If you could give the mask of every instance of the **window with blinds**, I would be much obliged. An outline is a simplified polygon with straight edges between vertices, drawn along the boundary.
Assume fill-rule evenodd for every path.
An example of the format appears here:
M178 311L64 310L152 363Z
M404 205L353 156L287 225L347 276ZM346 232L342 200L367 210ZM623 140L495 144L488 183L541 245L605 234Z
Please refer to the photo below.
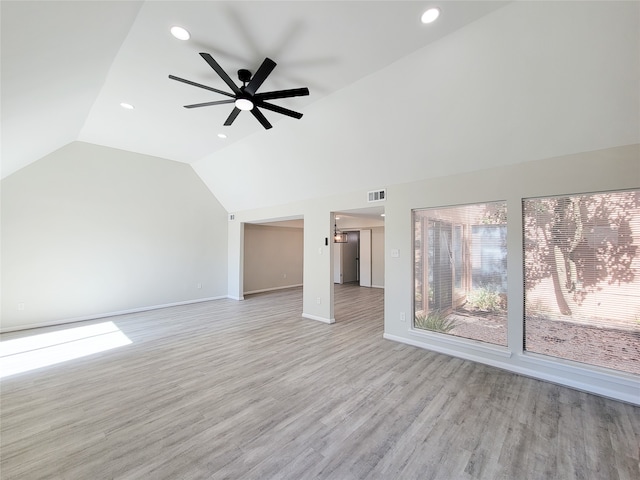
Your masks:
M414 306L414 328L442 333L507 346L507 291L506 202L493 202L471 205L413 210L414 238L414 277L415 283Z
M632 373L640 374L640 190L632 190L523 200L525 303L524 349L528 351Z

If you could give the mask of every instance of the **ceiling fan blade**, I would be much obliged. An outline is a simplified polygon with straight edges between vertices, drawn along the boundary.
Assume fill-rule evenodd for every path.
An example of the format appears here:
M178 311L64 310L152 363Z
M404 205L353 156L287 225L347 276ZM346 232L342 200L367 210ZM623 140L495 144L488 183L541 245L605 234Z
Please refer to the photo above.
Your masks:
M260 93L254 95L254 98L261 100L266 100L283 98L287 98L299 96L305 96L309 95L309 89L305 87L306 88L299 88L284 90L268 92Z
M274 61L266 57L265 59L253 76L245 88L245 92L250 95L254 95L256 91L262 84L273 70L277 64Z
M227 119L224 124L226 126L230 126L234 121L239 114L241 110L236 107L235 107Z
M206 53L200 53L201 56L222 79L236 95L241 93L239 88L232 80L229 76L222 68L213 58L210 54Z
M265 129L269 129L273 127L272 126L263 114L259 111L257 107L253 106L255 107L251 110L251 112L258 121L262 124Z
M303 115L302 113L296 112L282 107L277 105L272 104L262 101L256 101L256 105L262 108L269 110L298 119L300 119Z
M195 108L209 106L223 104L235 103L235 99L230 99L228 100L224 100L207 102L196 104L185 105L184 108Z
M288 90L279 90L272 92L256 93L253 97L259 100L271 100L279 98L302 97L309 94L309 89L305 87L306 88L292 88Z
M169 75L169 78L180 82L201 88L221 94L227 96L236 98L234 97L236 96L232 94L227 92L210 87L185 79L171 75Z

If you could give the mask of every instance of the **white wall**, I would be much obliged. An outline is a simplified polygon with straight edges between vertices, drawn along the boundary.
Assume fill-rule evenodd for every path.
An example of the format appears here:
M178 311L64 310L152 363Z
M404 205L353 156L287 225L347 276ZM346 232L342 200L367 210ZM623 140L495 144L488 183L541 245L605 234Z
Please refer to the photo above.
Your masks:
M570 361L559 362L523 352L523 279L522 198L633 188L640 186L640 145L632 145L553 158L478 172L389 187L389 199L385 208L386 242L385 338L407 343L496 366L513 371L640 404L640 381L637 375L607 372ZM506 199L508 223L508 348L502 348L415 330L411 327L413 263L411 209L483 202ZM399 249L400 255L396 258L390 256L390 249ZM401 322L403 312L407 321Z
M194 167L229 211L240 211L347 192L457 174L476 170L639 142L640 130L640 2L592 1L515 1L331 95L308 104L300 121L282 121L267 134L253 135L195 163Z
M388 339L438 351L633 403L640 403L637 393L640 388L638 377L567 361L559 362L524 353L522 349L523 290L521 200L528 197L632 188L640 186L640 144L636 144L545 159L430 180L389 186L385 209L384 243L385 335ZM508 306L508 349L420 331L412 331L413 271L411 210L417 208L484 202L493 200L506 200L508 205ZM365 190L279 206L238 212L235 217L242 222L303 214L305 219L305 235L303 317L331 323L341 319L333 317L334 243L324 246L324 237L331 238L333 227L331 212L367 207ZM230 249L230 265L242 263ZM399 250L399 257L392 257L391 250ZM238 278L230 269L230 278ZM400 321L402 312L406 321Z
M303 229L262 225L244 224L244 273L243 278L244 294L302 285L303 267Z
M227 214L189 165L158 158L79 142L74 142L2 180L2 330L10 330L162 305L227 296Z
M553 362L522 353L522 256L520 210L522 197L630 188L640 186L639 9L638 2L515 2L309 107L302 122L282 122L267 135L257 135L197 163L194 168L237 214L230 223L218 202L199 188L186 165L75 143L2 181L2 261L3 325L19 325L220 295L243 298L244 223L293 216L304 216L303 317L330 323L335 321L333 306L333 241L325 245L333 230L333 212L367 207L365 191L385 187L385 337L471 359L521 373L637 403L638 378L567 362ZM400 322L400 314L411 317L412 300L411 209L506 199L509 211L509 348L501 349L410 330L410 321ZM271 182L246 172L278 172ZM248 209L266 200L272 205ZM202 292L193 290L202 278ZM380 185L380 171L388 183ZM313 184L299 180L314 177Z
M372 287L379 288L384 288L385 257L384 256L384 227L372 227L371 245L372 269Z
M341 284L343 283L342 276L342 244L338 243L338 244L334 243L333 248L333 273L334 283Z
M550 361L522 352L523 283L520 208L524 197L639 187L640 183L640 3L634 2L523 2L514 2L328 97L310 105L302 122L281 123L270 135L255 136L193 166L207 184L246 222L287 215L305 215L305 243L303 317L334 322L332 305L325 302L333 293L332 243L325 247L323 241L333 230L330 212L367 208L365 191L386 187L385 218L385 337L639 404L639 378L569 362ZM506 199L509 211L509 348L500 349L411 330L413 284L411 209ZM270 183L260 177L246 178L245 171L263 171L268 164L279 176ZM230 266L242 263L236 251L230 251ZM237 228L229 236L230 244L240 238ZM230 284L237 285L237 275L230 269ZM271 206L250 207L268 198ZM298 181L304 174L313 182ZM246 188L249 196L237 195Z

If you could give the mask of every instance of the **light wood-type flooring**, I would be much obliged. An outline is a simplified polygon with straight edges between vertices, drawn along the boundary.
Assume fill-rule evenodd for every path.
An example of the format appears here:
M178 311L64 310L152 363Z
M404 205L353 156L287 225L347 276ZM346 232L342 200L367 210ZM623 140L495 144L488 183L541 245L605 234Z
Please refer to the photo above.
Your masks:
M129 345L1 380L1 480L62 479L94 480L109 479L403 479L639 479L640 408L383 339L383 290L336 285L335 325L302 319L302 290L298 288L248 296L245 301L220 300L110 318L133 343ZM34 330L4 335L4 340L41 332ZM69 328L78 324L40 329L44 332Z

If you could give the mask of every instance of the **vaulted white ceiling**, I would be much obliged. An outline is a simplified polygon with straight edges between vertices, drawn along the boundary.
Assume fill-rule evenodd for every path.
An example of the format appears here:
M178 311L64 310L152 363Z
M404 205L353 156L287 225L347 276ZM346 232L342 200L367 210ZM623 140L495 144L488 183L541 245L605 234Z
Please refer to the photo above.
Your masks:
M189 163L229 212L356 189L363 189L588 149L638 141L638 99L632 95L639 79L637 2L609 9L606 2L586 2L579 8L557 2L413 1L271 1L19 2L1 1L2 50L2 176L6 176L71 142L77 140ZM311 95L272 102L305 114L300 121L265 111L274 128L267 131L246 111L230 127L222 126L232 107L223 105L187 110L182 105L224 99L220 95L167 79L171 74L226 91L227 87L197 53L209 52L234 79L239 68L255 71L266 56L279 64L259 91L309 87ZM419 17L428 6L438 3L442 17L433 25L421 25ZM172 25L181 25L192 33L189 41L179 41L168 33ZM121 101L135 105L134 111L120 108Z

